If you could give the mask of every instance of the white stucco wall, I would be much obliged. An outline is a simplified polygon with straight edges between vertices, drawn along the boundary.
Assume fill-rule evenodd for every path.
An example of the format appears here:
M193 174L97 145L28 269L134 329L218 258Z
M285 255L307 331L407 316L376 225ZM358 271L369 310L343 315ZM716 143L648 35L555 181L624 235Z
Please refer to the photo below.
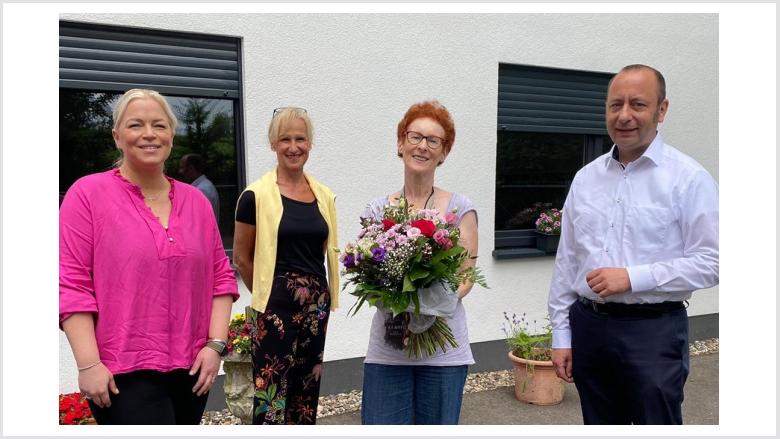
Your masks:
M436 175L437 186L469 195L479 211L479 263L492 289L475 288L465 300L471 342L502 339L502 311L525 313L533 320L545 319L547 294L554 261L550 258L493 261L497 86L498 63L510 63L602 72L616 71L626 64L643 63L656 67L666 76L670 110L660 130L666 141L693 156L718 179L718 15L672 14L649 15L545 14L380 15L376 14L299 15L259 14L231 15L126 15L66 14L62 19L236 36L243 39L244 108L248 181L253 181L274 165L275 157L269 150L265 134L273 108L289 104L307 108L315 126L315 146L306 169L330 186L337 195L340 244L353 239L358 230L358 216L369 199L397 189L402 185L402 165L395 155L395 126L411 103L436 97L452 112L458 133L452 153ZM342 308L332 314L325 352L326 361L364 356L372 312L364 310L354 317L346 316L353 296L342 294ZM74 362L65 336L61 336L60 351L61 391L77 390ZM718 312L718 288L695 293L689 311L691 316ZM239 312L249 301L249 292L242 287L242 298L233 308Z

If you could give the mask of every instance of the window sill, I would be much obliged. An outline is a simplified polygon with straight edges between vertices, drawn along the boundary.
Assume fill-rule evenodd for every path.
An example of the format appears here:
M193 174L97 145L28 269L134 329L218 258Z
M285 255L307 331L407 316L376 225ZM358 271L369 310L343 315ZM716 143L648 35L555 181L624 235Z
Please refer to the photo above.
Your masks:
M556 252L547 253L536 248L524 247L516 247L512 248L504 248L494 249L492 253L493 259L497 260L508 259L533 258L551 256L555 256Z

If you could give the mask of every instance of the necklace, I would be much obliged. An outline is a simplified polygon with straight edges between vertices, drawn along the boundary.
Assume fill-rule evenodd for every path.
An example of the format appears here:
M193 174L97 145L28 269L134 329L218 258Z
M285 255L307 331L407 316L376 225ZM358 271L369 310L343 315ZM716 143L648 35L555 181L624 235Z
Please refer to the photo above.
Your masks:
M428 204L430 201L435 191L435 188L432 186L431 192L425 202L423 209L428 209ZM401 196L405 198L405 185L402 189L401 194Z
M152 196L148 196L142 193L143 197L145 200L154 201L158 199L165 191L164 188L163 190L156 193L156 194Z
M154 201L161 197L159 196L162 195L162 192L157 192L157 194L153 196L148 196L144 195L144 200Z

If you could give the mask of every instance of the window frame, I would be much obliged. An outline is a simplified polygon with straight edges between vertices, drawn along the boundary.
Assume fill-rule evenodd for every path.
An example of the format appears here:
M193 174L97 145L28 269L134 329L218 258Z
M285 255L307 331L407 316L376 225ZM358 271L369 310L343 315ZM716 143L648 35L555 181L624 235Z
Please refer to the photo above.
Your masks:
M498 148L499 138L502 132L518 132L548 134L578 134L583 136L582 149L582 166L608 151L612 143L606 131L606 125L603 118L604 110L598 110L602 116L601 122L597 126L577 127L579 119L575 118L571 124L567 123L566 118L562 116L552 124L547 120L534 121L533 117L517 123L507 123L507 107L511 111L523 113L524 103L521 99L515 101L507 100L506 96L511 94L511 87L519 82L526 89L534 86L524 83L524 78L532 83L538 81L546 87L549 83L545 75L549 75L560 83L575 87L582 82L603 82L603 97L605 102L607 83L614 73L598 72L587 72L573 70L500 63L499 68L498 81L499 85L497 125L497 168L500 161ZM533 229L525 229L503 230L494 229L494 249L491 254L495 260L535 257L554 256L557 252L545 252L536 248L537 232ZM544 91L534 96L534 104L528 106L546 105ZM567 195L574 175L572 175L565 190ZM571 84L560 78L573 77ZM590 107L590 115L594 114L594 106ZM534 90L523 90L523 93L533 93ZM496 179L496 198L499 189ZM528 72L528 79L523 77L524 72ZM557 96L550 99L552 106ZM562 115L566 108L560 108ZM548 115L557 111L553 109ZM555 91L550 91L552 97Z
M60 72L59 89L63 89L86 92L117 92L122 93L131 88L149 88L157 90L169 97L216 99L232 100L234 141L235 141L236 178L237 196L246 185L246 151L244 105L243 40L238 37L192 32L174 31L160 29L110 25L63 20L59 20L60 32L60 48L62 52L63 29L76 29L87 32L94 32L96 36L109 37L113 34L128 34L137 35L141 40L156 41L174 41L178 40L193 41L207 45L211 42L235 45L237 84L236 90L202 89L172 85L161 86L145 82L141 79L118 84L86 79L75 80L62 78L62 71ZM232 238L225 244L225 249L232 262ZM62 53L60 53L60 69L63 69Z

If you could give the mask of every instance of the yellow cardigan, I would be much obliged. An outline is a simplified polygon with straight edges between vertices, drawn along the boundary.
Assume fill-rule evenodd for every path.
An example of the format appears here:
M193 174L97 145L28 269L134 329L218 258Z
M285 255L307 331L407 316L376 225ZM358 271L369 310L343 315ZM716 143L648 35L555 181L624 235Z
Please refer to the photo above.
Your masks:
M251 308L259 312L264 312L270 296L277 253L278 231L283 209L280 192L276 183L277 179L277 172L276 168L248 186L245 190L254 192L256 209L256 233L253 269L253 278ZM337 228L335 202L335 196L330 189L309 175L303 173L317 201L318 208L328 227L328 234L326 251L328 279L332 310L338 307L339 278L337 253Z

